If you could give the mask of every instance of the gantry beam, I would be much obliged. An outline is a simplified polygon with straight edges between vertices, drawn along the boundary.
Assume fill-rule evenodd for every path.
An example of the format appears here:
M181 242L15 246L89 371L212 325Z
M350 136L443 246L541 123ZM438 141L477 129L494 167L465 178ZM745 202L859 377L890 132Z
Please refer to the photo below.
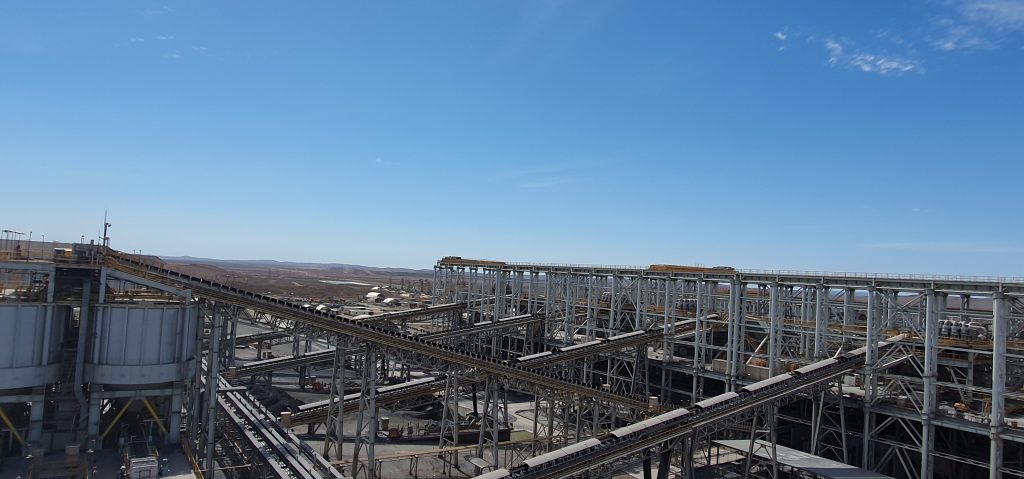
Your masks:
M989 294L1000 292L1010 294L1024 294L1024 278L980 277L945 275L887 274L800 271L753 270L726 268L693 268L689 271L657 270L651 268L596 265L560 265L506 262L460 258L456 259L445 258L437 262L438 267L465 268L478 268L508 271L524 271L602 276L642 276L646 278L679 279L725 283L758 284L769 284L776 283L810 285L820 284L832 288L875 286L880 289L949 291L966 293Z

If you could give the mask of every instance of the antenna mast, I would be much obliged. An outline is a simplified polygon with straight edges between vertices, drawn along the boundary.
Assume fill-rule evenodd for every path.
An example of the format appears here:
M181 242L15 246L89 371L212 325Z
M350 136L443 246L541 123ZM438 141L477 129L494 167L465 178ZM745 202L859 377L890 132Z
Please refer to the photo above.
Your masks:
M108 221L107 211L105 208L104 215L104 224L102 242L104 248L109 248L109 242L108 229L111 225Z

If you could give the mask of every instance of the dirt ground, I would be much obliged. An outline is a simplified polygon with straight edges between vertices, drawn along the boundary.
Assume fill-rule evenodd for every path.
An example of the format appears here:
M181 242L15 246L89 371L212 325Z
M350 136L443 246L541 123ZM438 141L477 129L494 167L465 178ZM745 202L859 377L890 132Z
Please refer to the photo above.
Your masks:
M298 265L289 263L271 264L219 261L215 265L194 261L184 262L177 260L168 260L168 267L186 274L207 278L211 280L246 288L260 293L280 296L304 298L321 302L348 301L363 297L375 286L391 286L408 291L419 291L430 292L432 277L432 272L428 270L391 270L363 267L320 265Z

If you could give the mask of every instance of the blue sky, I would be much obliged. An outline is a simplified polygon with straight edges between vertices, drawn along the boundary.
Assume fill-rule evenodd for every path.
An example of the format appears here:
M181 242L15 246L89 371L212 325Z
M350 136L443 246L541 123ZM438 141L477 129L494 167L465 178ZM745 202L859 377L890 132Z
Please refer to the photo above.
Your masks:
M110 211L112 245L125 250L210 257L344 262L385 266L428 267L444 254L522 261L611 264L694 263L752 268L1024 276L1024 228L1020 220L1024 136L1024 0L735 3L582 1L348 2L0 2L0 174L5 198L0 227L66 240L95 236L106 208Z

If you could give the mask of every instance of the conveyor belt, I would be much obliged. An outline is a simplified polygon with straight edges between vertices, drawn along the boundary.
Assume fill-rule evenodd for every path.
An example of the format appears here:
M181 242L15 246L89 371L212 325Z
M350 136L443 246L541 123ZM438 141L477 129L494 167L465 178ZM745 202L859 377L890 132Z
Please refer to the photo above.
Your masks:
M268 332L263 332L239 336L234 340L235 345L244 345L288 337L292 335L292 333L284 331L266 331ZM209 347L208 339L204 339L203 344L204 349ZM230 343L230 337L224 340Z
M663 336L660 331L650 331L643 334L619 340L614 340L592 345L569 352L523 361L520 365L532 369L546 367L562 362L571 361L583 357L660 340ZM419 396L436 393L444 390L445 380L437 379L429 384L406 384L378 389L376 400L378 405L389 404L415 398ZM292 414L291 419L293 425L298 425L325 422L328 414L329 400L301 405L298 412ZM351 398L346 395L344 409L346 413L355 411L358 407L358 394ZM683 335L693 335L692 331ZM389 391L385 388L394 388Z
M545 320L544 314L527 314L499 319L495 321L488 321L477 323L467 327L456 329L418 335L417 337L428 340L434 340L465 335L474 334L528 324Z
M536 372L522 366L507 364L498 359L480 354L470 353L449 346L436 344L421 338L341 317L328 311L318 311L293 303L200 278L187 275L143 262L134 257L112 250L107 250L107 267L167 284L184 285L199 296L257 310L298 321L328 331L358 338L383 346L421 354L454 364L482 370L525 383L549 388L628 407L637 410L648 410L648 404L645 398L624 396L590 386L578 381L566 381L553 375Z
M549 366L553 364L575 360L594 355L629 347L635 346L660 340L663 336L662 331L647 331L640 335L618 340L605 341L585 347L550 355L521 363L524 367L532 369L537 369Z
M299 440L294 434L283 429L269 412L245 392L231 390L228 382L221 378L218 382L218 387L222 389L217 398L219 409L230 419L231 423L248 444L248 450L255 452L275 477L285 479L339 479L343 476L308 445Z
M242 377L264 374L275 371L285 369L306 365L329 362L333 361L335 354L335 350L331 348L326 350L308 353L296 356L285 356L263 360L250 362L242 366L237 367L232 375L230 369L227 375L230 380Z
M669 419L658 421L659 416L650 419L647 425L635 429L627 428L613 431L596 445L580 449L570 446L562 449L565 455L550 454L553 459L534 463L528 467L516 468L507 474L493 473L487 477L496 479L559 478L568 477L591 468L639 452L680 436L691 433L695 429L745 412L755 407L794 397L800 391L829 380L864 365L866 348L861 348L839 358L832 358L800 368L797 372L784 374L748 386L753 391L728 393L701 401L688 412L681 410L662 415ZM880 343L879 348L880 352L903 339L903 334Z
M278 370L291 368L309 364L323 363L332 361L334 357L334 349L314 352L296 356L287 356L251 362L237 368L232 379L268 373ZM485 324L478 323L468 327L452 330L419 335L415 337L434 341L447 338L518 326L544 320L544 315L523 315L506 318L498 321Z
M433 394L444 390L446 381L442 378L427 378L423 380L418 380L393 386L386 386L378 388L376 402L377 406L392 404ZM329 409L330 399L301 405L298 411L292 414L290 419L293 427L306 424L326 422ZM359 393L344 396L344 413L358 412L358 405Z
M464 312L467 308L467 303L464 302L460 303L448 303L420 308L391 312L378 315L373 315L360 318L359 321L364 322L377 322L388 321L393 322L416 319L426 316L448 312ZM341 314L336 316L343 317Z
M409 319L419 317L428 314L433 314L452 311L457 311L464 312L468 305L464 302L455 302L429 306L401 311L387 313L366 318L366 320L384 319L393 320Z

